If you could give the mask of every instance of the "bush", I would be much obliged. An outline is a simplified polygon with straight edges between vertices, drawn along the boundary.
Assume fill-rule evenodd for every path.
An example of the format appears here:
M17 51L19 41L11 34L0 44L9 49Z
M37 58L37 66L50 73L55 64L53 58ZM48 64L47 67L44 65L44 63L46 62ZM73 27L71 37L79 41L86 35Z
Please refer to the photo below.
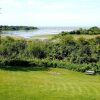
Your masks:
M59 36L60 41L58 42L50 42L38 41L28 40L16 39L9 37L4 38L0 37L0 66L7 66L5 65L13 66L19 66L26 67L30 66L47 67L57 67L66 68L71 70L80 71L84 72L86 69L92 68L91 66L94 66L95 70L98 70L100 69L100 67L97 69L98 64L100 61L100 38L99 36L93 39L88 39L80 38L77 40L74 39L70 36L64 36L64 32L62 36ZM80 33L84 31L81 28L78 34L82 34ZM96 63L97 66L91 65L90 67L89 65L93 63ZM90 29L89 31L97 30L97 28L92 28L94 29Z

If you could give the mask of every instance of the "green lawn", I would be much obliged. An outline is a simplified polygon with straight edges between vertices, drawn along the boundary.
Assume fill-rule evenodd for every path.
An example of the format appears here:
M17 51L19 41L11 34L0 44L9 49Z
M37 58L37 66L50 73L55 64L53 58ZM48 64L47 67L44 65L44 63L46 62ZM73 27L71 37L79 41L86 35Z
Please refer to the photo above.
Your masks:
M55 68L45 69L39 69L41 68L35 69L36 68L32 69L14 70L5 70L1 69L0 72L0 100L100 100L100 77L99 75L93 76L86 75L83 73L75 72L64 69Z

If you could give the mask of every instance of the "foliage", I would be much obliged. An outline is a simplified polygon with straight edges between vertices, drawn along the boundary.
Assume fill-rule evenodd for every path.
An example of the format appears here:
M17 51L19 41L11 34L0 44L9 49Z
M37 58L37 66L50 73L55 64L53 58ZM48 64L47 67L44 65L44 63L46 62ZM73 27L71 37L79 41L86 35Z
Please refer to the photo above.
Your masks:
M97 37L92 39L88 39L82 38L82 37L77 40L73 39L73 37L69 36L63 36L59 38L59 42L41 41L37 40L39 41L27 40L23 39L15 40L15 39L8 36L8 37L5 38L1 37L0 40L0 65L5 65L22 66L26 65L27 66L38 66L43 67L41 66L50 67L63 67L65 68L74 70L79 71L84 71L88 69L88 68L91 69L93 68L88 66L94 66L94 67L95 70L99 70L100 54L100 36ZM93 29L97 30L96 28ZM83 66L84 64L84 67L80 67ZM93 65L97 65L95 66Z
M88 29L84 29L80 28L80 29L69 32L64 32L64 31L59 34L62 36L67 35L71 34L71 35L75 34L80 35L84 34L87 35L95 35L100 34L100 28L99 28L95 26L93 27L92 27Z
M0 25L0 31L13 30L32 30L37 29L37 27L27 26L9 26L5 25L5 26Z

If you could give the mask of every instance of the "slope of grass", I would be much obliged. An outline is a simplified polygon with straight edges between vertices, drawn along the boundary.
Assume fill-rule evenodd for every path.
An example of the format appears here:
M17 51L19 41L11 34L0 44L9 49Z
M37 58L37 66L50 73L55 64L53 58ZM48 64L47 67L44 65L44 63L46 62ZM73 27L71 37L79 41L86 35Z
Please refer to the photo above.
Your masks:
M100 35L68 35L60 36L60 33L59 35L57 34L53 35L52 36L52 41L54 42L58 42L59 44L59 39L62 37L70 37L70 36L74 38L72 39L78 40L79 38L92 39L97 37L100 36ZM49 38L48 37L48 39L49 39Z
M49 35L45 34L47 35L44 34L42 35L36 35L26 39L27 40L43 40L41 41L46 40L51 40L53 42L59 42L59 37L61 37L57 34L47 34ZM64 35L67 36L71 36L76 40L82 37L86 39L90 39L95 38L99 36L100 36L100 35ZM9 34L5 34L1 35L2 38L6 38L4 37L9 36L17 40L24 39L26 38L18 36L7 35Z
M5 70L1 69L0 72L0 100L100 100L100 76L98 75L94 76L90 76L86 75L83 73L75 72L64 69L55 68L45 69L46 68L42 69L38 68L39 69L32 68L34 69L16 70Z
M81 37L86 38L84 39L89 39L96 38L98 36L100 36L100 35L70 35L74 37L75 40L76 38L76 40L80 38Z
M31 37L30 39L34 40L38 39L39 40L48 40L52 39L55 35L56 34L43 34L41 35L36 35Z

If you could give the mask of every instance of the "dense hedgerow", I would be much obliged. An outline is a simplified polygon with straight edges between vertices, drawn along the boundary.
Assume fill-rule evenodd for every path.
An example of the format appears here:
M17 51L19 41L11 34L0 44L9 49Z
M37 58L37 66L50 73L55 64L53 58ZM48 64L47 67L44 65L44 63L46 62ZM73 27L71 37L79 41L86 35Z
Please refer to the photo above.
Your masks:
M9 67L9 66L12 67L46 67L46 68L50 67L57 68L55 67L62 68L63 68L75 71L85 72L85 71L90 69L93 70L97 71L100 70L100 64L99 63L95 64L96 63L88 64L77 64L71 63L64 61L55 60L43 59L28 59L30 60L24 59L13 59L7 60L9 59L5 59L1 62L0 63L1 64L2 64L1 68L6 67L4 66Z
M16 40L10 37L2 38L1 37L0 52L0 57L3 58L13 59L22 58L35 58L42 59L47 58L53 60L62 60L66 59L66 61L73 63L81 63L79 64L86 63L96 63L100 61L100 38L99 36L95 38L87 40L83 38L79 38L78 40L74 40L72 37L67 37L61 38L59 43L47 42L47 43L40 41L31 41L21 40Z

